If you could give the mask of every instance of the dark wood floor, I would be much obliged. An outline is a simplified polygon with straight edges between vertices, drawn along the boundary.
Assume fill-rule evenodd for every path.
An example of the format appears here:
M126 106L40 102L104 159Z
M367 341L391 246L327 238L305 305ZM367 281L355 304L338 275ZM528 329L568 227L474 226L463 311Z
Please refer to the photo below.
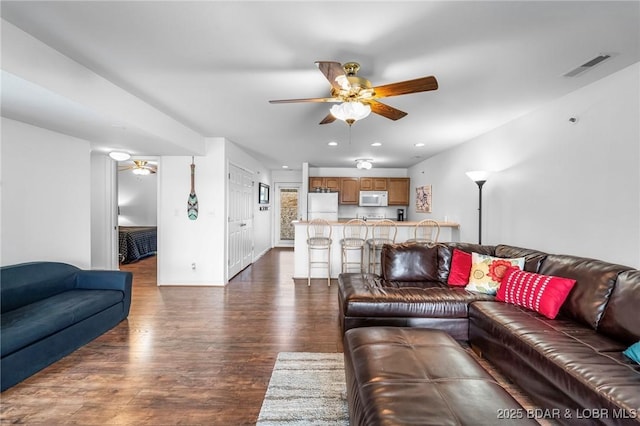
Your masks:
M255 424L277 354L282 351L342 352L338 320L337 285L327 286L325 280L313 280L310 288L304 279L293 283L293 250L275 248L237 276L225 287L156 287L156 258L152 257L121 268L134 272L133 299L129 318L107 333L49 367L1 394L1 420L3 424L156 425L228 425Z

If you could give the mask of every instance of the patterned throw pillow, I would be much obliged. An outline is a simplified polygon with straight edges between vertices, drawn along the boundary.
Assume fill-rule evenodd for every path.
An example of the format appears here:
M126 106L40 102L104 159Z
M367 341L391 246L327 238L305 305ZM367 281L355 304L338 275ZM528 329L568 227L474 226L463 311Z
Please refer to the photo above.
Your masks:
M623 354L625 355L637 363L640 364L640 341L635 343L624 351Z
M472 252L472 265L469 278L469 283L465 288L466 290L495 295L506 271L509 267L515 267L524 268L525 258L515 258L511 259L495 257Z
M537 312L553 320L576 282L572 279L537 274L523 271L513 267L506 270L496 296L497 300L517 305Z
M450 271L447 282L450 286L465 286L468 284L472 263L472 254L454 248L451 262Z

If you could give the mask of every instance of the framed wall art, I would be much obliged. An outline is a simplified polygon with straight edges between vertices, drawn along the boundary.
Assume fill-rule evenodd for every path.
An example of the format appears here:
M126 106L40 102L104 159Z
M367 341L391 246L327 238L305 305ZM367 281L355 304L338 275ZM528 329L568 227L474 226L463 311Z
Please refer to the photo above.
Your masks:
M432 185L424 185L416 188L416 212L421 213L431 213L432 209Z
M259 204L269 204L270 200L270 186L260 182L259 185Z

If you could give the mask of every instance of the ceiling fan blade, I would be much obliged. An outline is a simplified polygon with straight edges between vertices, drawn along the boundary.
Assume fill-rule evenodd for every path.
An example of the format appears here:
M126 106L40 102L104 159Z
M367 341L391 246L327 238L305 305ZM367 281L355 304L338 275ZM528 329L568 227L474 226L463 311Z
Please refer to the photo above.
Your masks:
M285 103L290 103L313 102L317 103L334 102L340 102L340 100L336 98L330 97L332 98L309 98L295 99L275 100L271 100L268 102L272 104Z
M332 61L316 61L315 64L319 69L325 76L333 88L337 90L345 89L341 85L337 78L341 76L344 78L338 79L345 84L349 84L344 71L342 64Z
M406 117L407 113L398 109L374 100L368 102L371 107L372 112L378 114L394 121Z
M434 75L426 77L400 82L374 87L375 94L374 98L381 98L428 91L435 90L438 88L438 83Z
M328 124L333 122L337 119L330 113L319 123L320 125L324 124Z

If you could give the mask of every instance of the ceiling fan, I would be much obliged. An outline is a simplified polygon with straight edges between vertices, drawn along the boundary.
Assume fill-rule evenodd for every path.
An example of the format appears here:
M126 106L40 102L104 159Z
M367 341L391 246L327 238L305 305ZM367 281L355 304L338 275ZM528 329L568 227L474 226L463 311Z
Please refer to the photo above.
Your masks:
M365 118L371 111L394 121L404 117L407 113L378 101L377 99L407 94L435 90L439 87L436 78L431 76L373 87L367 79L357 76L360 65L355 62L349 62L342 65L338 62L328 61L318 61L314 63L328 80L331 85L330 97L276 100L268 101L273 104L282 103L311 102L322 103L338 103L332 107L330 113L318 124L327 124L340 119L351 125L357 120Z
M119 171L123 171L130 170L135 174L140 175L146 175L153 174L157 172L157 166L149 163L149 161L143 160L131 160L134 164L132 165L119 167Z

